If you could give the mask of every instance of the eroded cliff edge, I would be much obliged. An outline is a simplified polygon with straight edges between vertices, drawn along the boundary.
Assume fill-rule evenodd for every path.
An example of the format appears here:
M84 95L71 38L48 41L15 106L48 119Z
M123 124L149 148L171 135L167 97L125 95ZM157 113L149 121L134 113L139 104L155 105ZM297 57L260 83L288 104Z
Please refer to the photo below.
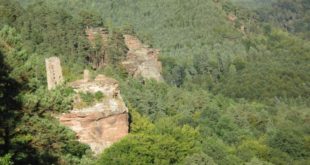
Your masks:
M67 126L75 132L79 141L88 145L89 145L92 150L95 154L101 153L102 151L128 134L129 127L128 118L128 110L120 94L119 85L117 81L111 78L109 78L103 75L99 75L93 80L89 80L85 79L76 81L70 84L77 94L74 104L77 105L81 102L81 100L78 94L79 93L87 92L92 93L101 92L103 95L102 101L98 102L91 106L87 106L82 108L76 107L71 111L67 113L62 114L59 118L59 120L63 125Z
M122 59L121 62L122 65L130 75L136 78L153 79L159 82L164 81L162 75L161 76L162 70L162 64L158 58L160 51L161 50L152 48L148 45L144 44L135 36L126 34L127 35L123 35L123 40L128 50L127 51L125 59ZM101 53L100 59L94 60L97 61L94 65L93 59L92 61L90 57L90 60L93 64L93 68L98 68L106 66L109 62L109 58L105 56L104 49L108 47L108 43L110 36L106 28L96 27L98 28L86 28L85 32L88 39L92 45L95 45L96 38L101 38L100 42L103 49Z
M161 74L162 70L162 65L160 61L158 60L158 56L160 51L159 49L149 48L149 46L142 43L137 37L130 35L124 35L125 44L129 50L127 53L126 61L125 59L122 63L123 65L126 69L128 73L134 77L142 77L145 79L153 79L159 82L163 82L163 78Z

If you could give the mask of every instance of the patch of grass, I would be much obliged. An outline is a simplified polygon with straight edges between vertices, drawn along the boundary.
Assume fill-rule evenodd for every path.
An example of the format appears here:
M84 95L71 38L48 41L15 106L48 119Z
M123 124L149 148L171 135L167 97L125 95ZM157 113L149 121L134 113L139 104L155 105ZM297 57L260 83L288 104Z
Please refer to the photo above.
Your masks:
M104 98L104 94L103 93L98 91L99 92L93 93L88 92L84 93L79 93L80 97L82 101L82 102L86 103L87 106L93 105L95 103L100 101Z

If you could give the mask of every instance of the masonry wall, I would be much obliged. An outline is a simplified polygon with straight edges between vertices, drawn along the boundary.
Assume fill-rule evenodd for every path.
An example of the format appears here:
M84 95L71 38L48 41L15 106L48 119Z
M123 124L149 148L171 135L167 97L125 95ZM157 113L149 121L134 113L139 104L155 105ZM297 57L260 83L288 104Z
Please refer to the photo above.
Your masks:
M48 89L50 90L54 89L57 85L59 85L64 82L63 81L62 68L61 69L60 59L57 57L50 57L52 58L45 59L46 67L47 77Z

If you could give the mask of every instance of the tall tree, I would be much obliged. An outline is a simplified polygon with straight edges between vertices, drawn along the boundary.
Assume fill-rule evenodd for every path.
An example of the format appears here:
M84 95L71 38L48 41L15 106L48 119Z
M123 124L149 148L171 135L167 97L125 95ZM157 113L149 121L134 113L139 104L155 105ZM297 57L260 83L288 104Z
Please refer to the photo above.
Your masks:
M19 115L18 113L18 109L20 109L20 105L18 103L15 99L15 97L18 93L18 84L14 79L10 78L9 74L10 70L8 66L7 66L4 61L3 54L0 50L0 127L0 147L0 155L4 155L10 152L11 146L11 140L14 135L14 129Z

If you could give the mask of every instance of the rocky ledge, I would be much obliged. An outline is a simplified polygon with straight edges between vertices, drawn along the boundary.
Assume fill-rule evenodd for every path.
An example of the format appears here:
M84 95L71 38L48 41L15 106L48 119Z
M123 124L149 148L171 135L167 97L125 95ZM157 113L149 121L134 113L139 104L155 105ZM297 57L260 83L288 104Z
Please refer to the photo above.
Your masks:
M75 131L78 139L81 142L89 145L92 150L95 154L101 153L103 150L121 139L128 134L129 127L128 118L128 110L120 94L119 86L117 81L111 78L109 78L103 75L98 75L95 80L89 81L88 79L80 80L74 82L70 84L77 93L82 92L87 92L92 93L101 92L104 94L104 98L99 102L91 106L80 108L75 108L68 113L62 114L59 118L60 122L64 125ZM81 101L78 96L75 100L74 104L77 104Z
M149 46L141 43L141 41L137 38L133 36L129 35L124 35L125 41L125 43L129 50L127 54L126 61L125 59L122 63L123 65L126 69L129 74L130 74L134 77L141 77L145 79L153 79L157 81L163 81L163 79L161 75L162 69L162 65L160 61L158 59L159 49L157 49L149 48Z

